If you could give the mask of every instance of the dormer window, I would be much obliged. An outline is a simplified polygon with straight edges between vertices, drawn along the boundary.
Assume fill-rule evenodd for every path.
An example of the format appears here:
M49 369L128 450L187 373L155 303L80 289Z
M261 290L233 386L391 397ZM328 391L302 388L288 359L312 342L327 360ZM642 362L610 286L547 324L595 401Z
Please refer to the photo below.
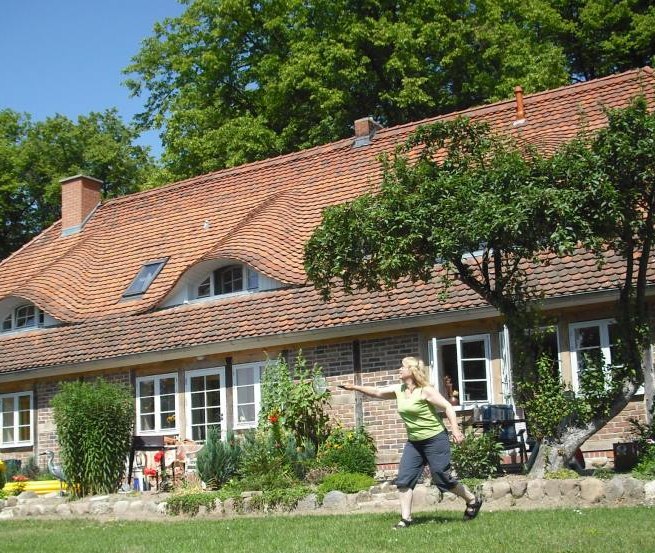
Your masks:
M130 285L123 294L123 298L131 298L143 295L162 269L168 259L163 259L161 260L151 261L143 265Z
M234 264L222 267L216 270L198 285L196 292L196 298L204 298L212 296L236 293L248 290L252 291L259 289L259 276L256 271L242 264Z
M13 309L2 321L2 331L6 332L25 329L34 328L38 326L42 326L44 322L44 312L31 304L22 304Z

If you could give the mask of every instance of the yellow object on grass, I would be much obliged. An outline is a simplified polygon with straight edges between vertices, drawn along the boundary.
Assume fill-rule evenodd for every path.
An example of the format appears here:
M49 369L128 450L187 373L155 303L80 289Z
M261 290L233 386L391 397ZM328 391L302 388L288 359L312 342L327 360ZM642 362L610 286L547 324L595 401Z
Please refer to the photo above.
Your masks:
M39 495L43 495L60 491L60 484L59 480L44 480L42 481L24 481L24 491L33 491ZM10 482L4 486L3 491L12 494L18 483L14 482ZM65 482L62 486L63 490L67 488Z

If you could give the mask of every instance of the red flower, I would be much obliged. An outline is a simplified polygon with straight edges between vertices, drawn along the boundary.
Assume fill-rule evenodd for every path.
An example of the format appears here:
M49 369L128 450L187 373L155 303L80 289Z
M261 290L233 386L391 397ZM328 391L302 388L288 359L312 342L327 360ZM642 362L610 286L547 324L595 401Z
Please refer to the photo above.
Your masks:
M146 476L153 477L157 475L157 473L156 469L150 467L146 467L145 469L144 467L143 474Z
M12 480L16 482L25 482L29 480L27 476L21 474L17 474L12 477Z
M275 424L279 421L279 417L277 414L273 413L274 414L269 415L268 419L271 424Z
M164 452L162 451L157 451L154 456L154 462L156 463L160 463L162 460L164 456Z

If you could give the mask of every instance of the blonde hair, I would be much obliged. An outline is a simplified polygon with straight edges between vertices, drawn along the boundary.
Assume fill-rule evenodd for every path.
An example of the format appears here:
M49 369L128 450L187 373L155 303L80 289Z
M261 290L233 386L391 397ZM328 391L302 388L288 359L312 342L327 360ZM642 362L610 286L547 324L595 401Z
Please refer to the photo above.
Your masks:
M410 356L402 359L402 365L410 371L413 379L417 387L422 388L430 385L427 372L427 368L421 359Z

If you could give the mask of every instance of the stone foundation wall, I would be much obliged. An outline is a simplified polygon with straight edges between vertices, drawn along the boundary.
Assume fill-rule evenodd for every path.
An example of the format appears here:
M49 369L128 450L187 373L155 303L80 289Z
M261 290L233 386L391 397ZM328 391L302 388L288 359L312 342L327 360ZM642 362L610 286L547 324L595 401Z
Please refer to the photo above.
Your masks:
M629 477L621 476L605 481L594 478L563 480L528 479L524 477L503 478L485 482L481 491L484 498L482 513L486 510L569 508L586 508L600 506L655 505L655 481L646 482ZM104 519L157 519L174 518L166 513L167 494L144 493L92 497L72 502L61 496L39 497L31 492L23 492L22 496L0 500L0 520L29 517L70 518L88 517ZM314 493L300 501L293 512L300 514L325 513L341 514L361 512L397 512L399 508L398 494L395 486L386 482L356 494L346 494L336 491L327 493L320 506ZM450 493L441 494L436 488L420 484L414 491L414 511L463 510L463 501ZM243 492L239 506L234 500L216 501L214 510L208 511L205 506L200 509L199 517L223 518L244 515L262 515L250 506L252 497L262 492ZM281 511L272 510L271 514L281 514Z

